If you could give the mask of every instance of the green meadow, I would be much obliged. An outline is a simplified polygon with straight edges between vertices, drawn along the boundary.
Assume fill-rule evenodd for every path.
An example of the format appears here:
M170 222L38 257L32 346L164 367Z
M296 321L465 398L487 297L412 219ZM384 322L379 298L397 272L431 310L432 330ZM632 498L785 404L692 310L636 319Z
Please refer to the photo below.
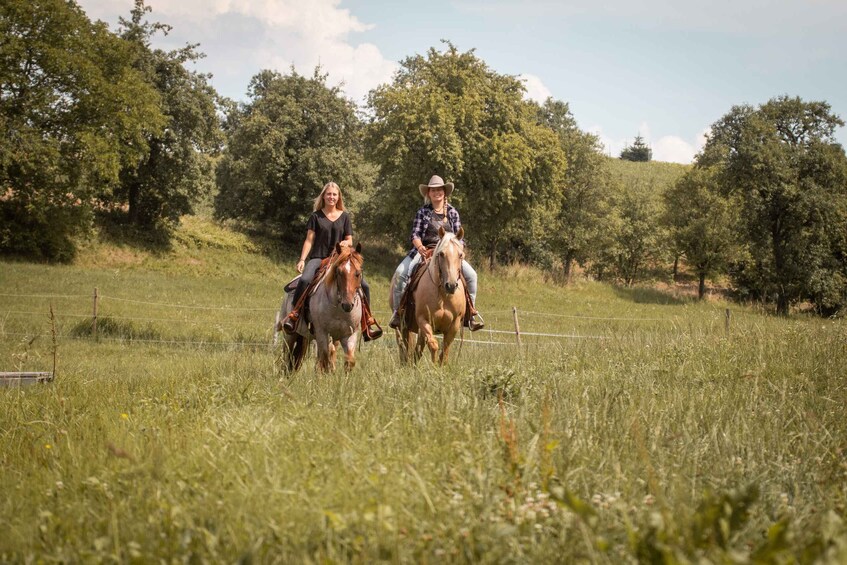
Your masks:
M786 319L714 296L700 303L678 287L621 287L583 280L563 287L533 268L513 266L481 271L479 305L488 326L455 345L449 366L436 367L425 358L416 367L401 366L392 335L361 346L353 373L315 374L313 354L298 374L283 374L271 332L283 285L294 273L295 249L275 255L262 243L196 218L186 218L169 249L145 249L99 240L88 241L72 267L5 261L0 264L0 371L52 371L57 371L53 383L0 389L0 562L152 562L337 563L358 562L607 563L847 563L847 324L797 312ZM388 321L388 282L399 252L366 243L365 266L379 320ZM94 288L98 292L97 336L92 330ZM520 346L515 337L515 315L521 330Z

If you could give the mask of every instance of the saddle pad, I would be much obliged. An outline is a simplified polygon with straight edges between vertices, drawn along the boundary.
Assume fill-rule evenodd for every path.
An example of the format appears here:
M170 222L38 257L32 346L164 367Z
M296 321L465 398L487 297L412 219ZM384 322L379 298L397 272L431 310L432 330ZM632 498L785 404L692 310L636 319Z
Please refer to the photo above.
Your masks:
M298 275L285 285L283 290L285 294L293 293L296 288L299 281L302 275Z

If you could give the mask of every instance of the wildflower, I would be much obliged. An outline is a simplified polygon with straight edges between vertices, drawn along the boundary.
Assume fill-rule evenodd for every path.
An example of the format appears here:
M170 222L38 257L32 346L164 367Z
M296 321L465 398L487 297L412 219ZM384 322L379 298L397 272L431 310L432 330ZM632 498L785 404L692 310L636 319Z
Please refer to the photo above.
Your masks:
M53 446L50 444L48 443L44 445L44 448L48 450L51 450Z
M127 413L122 413L120 417L124 420L128 420L129 417Z

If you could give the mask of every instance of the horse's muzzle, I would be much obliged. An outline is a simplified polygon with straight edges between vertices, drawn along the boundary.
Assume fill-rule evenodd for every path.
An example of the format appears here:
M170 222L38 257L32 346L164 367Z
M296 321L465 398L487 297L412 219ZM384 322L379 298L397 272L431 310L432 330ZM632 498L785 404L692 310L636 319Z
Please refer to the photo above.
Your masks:
M444 284L445 290L447 294L451 295L455 293L455 292L458 287L458 283L454 283L446 282Z
M342 302L341 305L341 309L342 307L343 311L348 313L352 311L353 307L353 303L351 302Z

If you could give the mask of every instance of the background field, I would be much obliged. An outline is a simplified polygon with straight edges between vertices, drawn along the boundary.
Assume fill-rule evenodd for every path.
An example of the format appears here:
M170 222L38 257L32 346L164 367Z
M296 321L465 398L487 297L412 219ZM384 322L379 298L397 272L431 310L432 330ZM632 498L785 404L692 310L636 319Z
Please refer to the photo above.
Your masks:
M605 562L670 560L843 562L847 557L847 381L847 328L842 321L797 315L785 320L714 298L702 303L651 288L622 288L583 281L567 287L546 284L540 272L515 266L481 274L480 304L488 329L466 337L447 368L400 366L391 337L363 345L354 374L316 375L312 363L291 378L280 373L269 342L281 285L293 274L293 254L274 259L259 242L189 217L169 251L150 251L92 240L72 267L0 262L0 370L52 370L49 307L54 309L59 337L57 379L50 385L0 390L0 561L121 561L186 560L282 562L353 561ZM364 253L379 319L387 320L387 286L395 251L372 245ZM93 288L100 294L97 341L89 337ZM512 308L517 307L524 345L515 346ZM726 308L732 312L729 333L724 325Z

